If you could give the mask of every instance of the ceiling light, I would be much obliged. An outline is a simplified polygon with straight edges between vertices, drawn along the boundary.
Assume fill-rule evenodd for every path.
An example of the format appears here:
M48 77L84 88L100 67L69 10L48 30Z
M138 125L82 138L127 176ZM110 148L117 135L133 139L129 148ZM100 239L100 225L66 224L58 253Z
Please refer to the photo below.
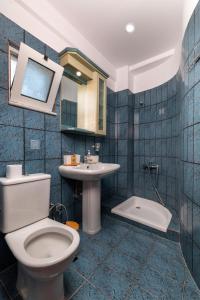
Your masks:
M80 71L77 71L76 74L79 78L82 74Z
M126 26L126 32L130 33L134 32L135 28L135 27L132 23L128 23Z

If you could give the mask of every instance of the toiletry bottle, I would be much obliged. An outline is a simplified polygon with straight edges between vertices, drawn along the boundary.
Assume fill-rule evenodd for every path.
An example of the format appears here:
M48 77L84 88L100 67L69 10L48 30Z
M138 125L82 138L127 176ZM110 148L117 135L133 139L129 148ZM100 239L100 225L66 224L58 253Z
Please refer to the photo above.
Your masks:
M76 166L77 165L76 158L76 154L72 154L71 157L71 164L72 166Z

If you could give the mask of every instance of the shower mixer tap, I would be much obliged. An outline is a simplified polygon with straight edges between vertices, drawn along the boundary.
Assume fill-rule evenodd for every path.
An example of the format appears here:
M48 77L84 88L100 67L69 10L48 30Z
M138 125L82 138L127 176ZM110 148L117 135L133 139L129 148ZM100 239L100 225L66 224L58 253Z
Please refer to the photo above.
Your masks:
M158 173L159 167L159 165L152 162L147 163L149 164L145 163L143 166L143 167L146 171L146 169L151 170L156 170Z
M148 170L150 176L150 180L153 188L157 197L159 202L164 206L165 206L165 204L158 190L158 181L159 177L158 179L159 173L159 165L154 163L150 161L150 162L144 164L143 167L144 170ZM154 174L155 176L155 183L153 182L152 177ZM155 174L152 173L153 170L156 170Z

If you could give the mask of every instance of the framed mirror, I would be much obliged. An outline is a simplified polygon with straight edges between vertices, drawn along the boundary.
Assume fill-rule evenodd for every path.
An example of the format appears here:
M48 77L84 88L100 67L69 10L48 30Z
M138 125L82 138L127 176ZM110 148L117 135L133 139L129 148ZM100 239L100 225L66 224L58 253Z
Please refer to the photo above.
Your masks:
M61 83L61 126L64 128L73 128L71 129L77 128L77 111L78 91L78 85L76 82L65 76L63 76Z
M86 85L81 83L79 83L73 79L69 78L67 74L62 77L61 84L61 130L64 131L80 133L92 134L93 132L87 124L85 124L84 120L86 119L85 114L86 107L82 103L81 99L85 99L86 93Z

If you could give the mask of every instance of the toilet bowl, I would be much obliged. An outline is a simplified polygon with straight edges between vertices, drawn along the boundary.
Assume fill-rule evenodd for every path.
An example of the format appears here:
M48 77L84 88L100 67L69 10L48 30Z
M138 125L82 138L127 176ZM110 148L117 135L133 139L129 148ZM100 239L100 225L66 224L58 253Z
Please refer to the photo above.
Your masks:
M52 220L48 218L49 213L50 193L50 187L51 175L39 173L13 178L0 178L0 231L5 234L6 241L11 250L18 261L18 269L17 288L19 293L24 300L64 300L63 279L63 273L76 255L80 241L79 234L73 229L68 226Z
M80 241L79 234L74 229L48 218L46 218L35 223L22 228L10 233L5 236L6 241L11 250L18 261L18 271L17 288L24 300L42 300L46 299L51 300L64 300L63 279L63 272L76 255Z

